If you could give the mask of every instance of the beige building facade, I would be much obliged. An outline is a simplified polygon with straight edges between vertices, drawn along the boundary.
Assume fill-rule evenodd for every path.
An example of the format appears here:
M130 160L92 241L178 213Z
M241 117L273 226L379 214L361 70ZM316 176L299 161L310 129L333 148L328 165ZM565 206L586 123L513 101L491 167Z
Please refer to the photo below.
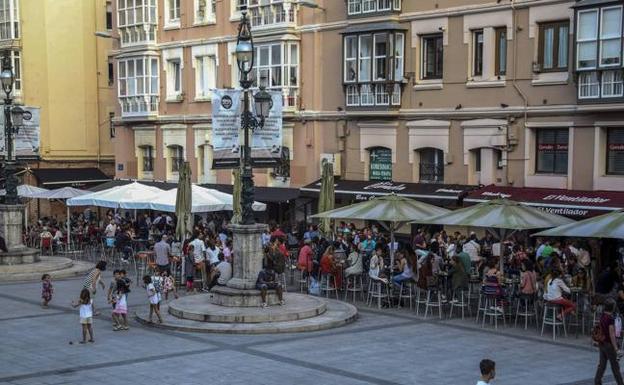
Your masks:
M119 105L116 115L115 159L117 178L176 181L179 162L189 160L197 183L232 184L230 171L212 169L211 88L239 87L236 61L233 54L240 11L246 9L251 18L256 52L256 78L269 88L282 90L284 102L284 147L290 148L288 167L255 171L255 183L260 186L300 187L319 179L321 159L332 159L336 174L341 180L500 186L580 190L624 190L624 125L622 71L622 3L615 1L516 0L511 2L469 1L353 0L317 0L315 9L294 0L115 0L113 36L120 36L120 47L113 52Z

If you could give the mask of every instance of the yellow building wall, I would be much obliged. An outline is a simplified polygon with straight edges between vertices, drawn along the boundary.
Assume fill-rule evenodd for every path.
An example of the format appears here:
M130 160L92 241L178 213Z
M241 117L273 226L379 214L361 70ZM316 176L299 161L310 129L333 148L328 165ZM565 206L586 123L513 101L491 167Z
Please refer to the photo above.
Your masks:
M20 8L23 84L22 101L25 105L41 107L41 159L49 161L113 160L113 149L109 133L109 113L114 111L114 87L108 85L107 53L112 49L112 40L96 37L95 31L106 31L106 0L20 0Z

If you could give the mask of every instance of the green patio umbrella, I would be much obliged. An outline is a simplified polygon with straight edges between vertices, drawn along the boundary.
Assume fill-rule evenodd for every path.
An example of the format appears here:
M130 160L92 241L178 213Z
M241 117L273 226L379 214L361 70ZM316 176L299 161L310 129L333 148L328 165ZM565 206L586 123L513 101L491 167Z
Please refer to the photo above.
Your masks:
M450 212L449 210L401 196L398 196L394 194L373 198L367 201L358 203L348 206L317 214L311 217L330 219L348 219L371 220L377 220L389 230L391 237L391 245L394 245L394 232L403 225L411 221L422 222L430 218L445 214ZM394 248L390 247L391 267L394 262Z
M603 215L564 225L540 232L532 236L558 237L574 237L597 238L603 238L624 239L624 210L618 210Z
M574 222L573 220L559 215L553 214L513 201L505 199L495 199L475 205L456 210L430 219L424 223L431 224L476 227L503 230L510 230L514 231L547 228L554 227Z
M191 213L192 203L191 176L191 170L188 162L184 162L179 171L178 187L177 189L175 213L177 217L176 234L177 239L183 242L188 234L189 236L193 227L193 218Z
M232 223L237 224L241 223L242 213L241 203L242 177L242 172L240 167L236 167L232 172L234 181L233 188L233 215L231 221Z
M319 213L325 212L333 209L335 196L334 189L334 179L333 164L323 158L322 165L321 184L319 198L318 209ZM331 232L330 224L332 219L321 217L321 224L320 228L322 233L327 236Z

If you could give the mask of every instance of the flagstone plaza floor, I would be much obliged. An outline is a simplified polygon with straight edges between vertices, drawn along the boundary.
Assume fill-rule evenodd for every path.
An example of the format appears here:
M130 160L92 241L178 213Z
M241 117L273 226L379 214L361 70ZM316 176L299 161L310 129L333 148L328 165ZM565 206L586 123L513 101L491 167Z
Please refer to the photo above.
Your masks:
M359 319L350 325L326 331L299 334L253 335L192 334L141 326L132 319L130 331L112 332L103 291L97 292L96 305L103 314L95 319L95 344L79 345L80 329L77 312L69 303L77 296L81 287L80 278L54 282L56 293L49 309L40 308L40 282L0 284L0 384L135 384L281 384L427 384L475 384L478 378L478 362L486 356L497 361L497 379L494 384L591 385L598 355L589 345L587 337L565 339L554 343L547 338L541 338L535 329L525 332L514 328L482 329L470 321L443 321L418 318L410 310L360 308ZM144 290L134 286L129 301L131 311L147 305ZM611 383L610 368L605 383Z

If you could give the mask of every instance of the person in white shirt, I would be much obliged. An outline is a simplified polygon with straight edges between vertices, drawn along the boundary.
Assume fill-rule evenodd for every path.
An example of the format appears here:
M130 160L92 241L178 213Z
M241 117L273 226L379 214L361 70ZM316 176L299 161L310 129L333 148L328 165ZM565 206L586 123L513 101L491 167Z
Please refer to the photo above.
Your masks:
M116 234L117 229L117 225L115 224L113 220L112 219L106 227L104 233L107 238L114 238Z
M204 253L206 249L202 238L199 236L193 239L189 244L193 246L193 259L196 267L200 269L202 277L202 289L207 289L208 285L207 273Z
M210 240L207 241L206 250L206 256L209 264L213 266L216 266L219 262L219 257L220 249Z
M480 260L480 251L481 247L480 246L476 240L476 235L472 233L470 240L463 245L463 251L467 253L470 257L470 259L472 263L478 263Z
M477 385L486 385L490 384L495 377L496 372L495 369L495 362L489 359L483 359L480 363L480 369L481 375L480 379L477 383Z
M546 291L544 295L544 299L549 302L562 305L563 309L561 314L557 316L557 319L561 320L565 315L574 311L576 307L575 303L568 299L563 297L563 293L571 294L571 292L569 288L560 277L560 272L557 270L553 270L551 274L551 279L546 284Z

